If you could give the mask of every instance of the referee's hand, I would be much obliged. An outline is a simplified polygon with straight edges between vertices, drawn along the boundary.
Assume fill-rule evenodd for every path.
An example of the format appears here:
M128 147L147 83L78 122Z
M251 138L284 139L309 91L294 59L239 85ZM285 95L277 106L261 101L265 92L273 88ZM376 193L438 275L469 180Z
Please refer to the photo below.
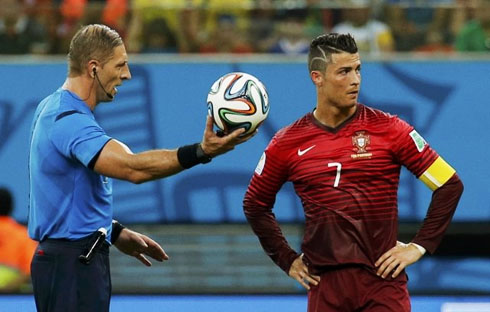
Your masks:
M213 130L213 118L207 115L206 125L203 137L201 144L203 151L207 156L214 157L223 154L235 148L235 146L241 144L245 142L255 135L258 131L252 133L245 136L240 136L246 131L242 128L235 130L230 133L225 133L221 131L216 134Z
M117 240L114 244L120 251L128 255L133 256L139 260L147 266L152 266L151 262L144 256L146 255L160 262L170 259L161 246L156 242L147 236L143 234L124 228L121 232Z
M290 268L289 272L289 276L298 281L302 286L308 290L310 290L310 284L317 286L320 281L320 276L314 275L309 273L308 268L303 260L303 254L302 254L295 259Z

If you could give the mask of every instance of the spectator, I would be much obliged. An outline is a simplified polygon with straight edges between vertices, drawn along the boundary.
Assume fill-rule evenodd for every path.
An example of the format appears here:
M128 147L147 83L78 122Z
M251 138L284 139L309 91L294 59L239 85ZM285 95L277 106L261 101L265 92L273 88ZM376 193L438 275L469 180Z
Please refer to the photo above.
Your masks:
M249 10L253 5L254 0L236 0L232 1L226 0L202 0L202 5L203 21L202 27L207 34L213 34L219 26L221 16L226 15L233 16L237 28L241 31L247 30L250 24L249 16L250 10Z
M252 53L253 49L244 34L237 28L235 17L232 15L223 14L223 15L218 16L218 24L209 39L200 46L199 52L204 53Z
M170 31L175 35L177 42L177 48L178 52L186 53L193 52L213 52L210 46L214 44L216 34L221 35L219 27L224 26L227 33L223 37L230 37L229 32L230 28L233 28L233 42L237 41L237 37L244 33L248 26L248 11L245 9L249 7L252 0L236 0L232 2L225 0L132 0L133 13L128 31L128 50L131 52L141 52L142 46L145 34L143 30L154 18L164 18ZM233 17L225 21L221 18L225 15ZM224 47L223 50L229 50L231 47Z
M342 13L343 21L335 26L331 31L335 33L350 33L355 39L360 52L369 52L375 54L381 52L390 52L394 50L394 41L390 27L386 24L372 18L371 11L370 0L356 0L352 2L355 5L349 8L342 9Z
M81 25L95 23L103 23L115 29L124 39L126 36L126 18L128 10L128 0L61 0L58 14L59 22L56 31L56 53L64 54L68 52L69 44L72 37Z
M254 7L249 11L250 24L248 30L248 34L250 41L254 43L255 51L261 53L267 53L275 42L274 32L275 16L276 12L273 0L255 0Z
M82 22L89 22L93 21L97 22L101 22L119 31L125 30L125 17L127 14L127 0L62 0L60 8L62 14L66 22L70 24L74 24L83 19L90 19Z
M307 15L305 23L307 36L311 39L330 31L333 27L334 24L333 9L322 5L322 0L307 0L306 4L307 6Z
M386 7L385 14L388 23L391 27L395 43L396 51L434 51L447 52L452 50L451 44L454 37L454 16L452 8L443 6L426 6L420 7L415 4L409 7L393 4Z
M249 53L254 51L248 41L247 33L250 25L249 14L254 0L236 0L232 1L226 0L203 0L203 4L201 10L200 30L198 36L199 52L213 52L213 49L209 50L210 45L216 45L217 41L221 42L215 47L219 48L214 52L223 53ZM225 40L230 40L234 42L226 44ZM219 38L214 37L219 36ZM225 46L220 46L222 44Z
M9 190L5 188L0 188L0 292L19 292L27 285L30 279L30 263L36 247L36 243L28 237L27 231L26 227L17 223L11 216L13 209L13 199Z
M427 31L425 38L425 42L414 50L415 52L430 53L448 53L453 52L453 47L445 42L443 37L441 33L436 31Z
M309 49L310 39L306 36L305 18L306 20L307 11L303 9L299 9L295 10L288 10L281 12L279 20L276 24L277 37L277 41L272 47L269 52L274 53L281 53L291 55L306 54Z
M25 3L15 0L0 0L0 7L2 8L0 11L0 54L17 54L40 53L45 53L47 50L47 41L46 32L44 26L28 16L25 12Z
M457 51L479 52L490 51L490 1L486 0L476 0L464 2L462 2L467 4L466 11L469 17L469 18L462 27L455 40L455 47Z
M152 20L148 23L143 26L145 36L143 38L141 53L173 53L177 52L177 41L176 37L171 30L168 25L164 18L159 17Z
M199 32L201 31L201 25L202 13L200 8L204 0L132 0L132 13L127 32L127 41L128 51L135 53L141 52L145 49L144 45L147 44L148 34L144 33L146 29L155 27L154 20L158 20L157 24L166 24L165 29L167 44L174 44L172 40L175 40L176 51L186 53L193 52L197 52ZM169 52L167 47L164 52Z

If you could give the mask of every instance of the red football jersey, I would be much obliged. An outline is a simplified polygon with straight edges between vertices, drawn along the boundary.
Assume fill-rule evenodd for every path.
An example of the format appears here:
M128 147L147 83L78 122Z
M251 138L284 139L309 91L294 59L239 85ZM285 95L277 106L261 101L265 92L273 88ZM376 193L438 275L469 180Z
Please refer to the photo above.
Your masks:
M385 252L396 245L398 230L397 193L401 166L406 166L417 178L439 157L410 125L397 117L358 103L357 112L340 126L334 129L322 125L310 113L276 133L266 149L256 169L244 199L244 212L267 254L286 272L298 254L288 245L278 226L272 210L277 192L285 182L291 181L303 205L306 221L302 249L309 264L314 270L319 272L332 266L355 264L365 265L373 270L375 261Z

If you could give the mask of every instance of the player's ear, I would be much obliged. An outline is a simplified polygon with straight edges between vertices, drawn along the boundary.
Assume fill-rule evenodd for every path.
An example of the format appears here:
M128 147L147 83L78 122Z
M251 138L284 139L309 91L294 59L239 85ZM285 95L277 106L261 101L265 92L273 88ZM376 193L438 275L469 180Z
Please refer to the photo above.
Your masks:
M310 74L310 76L314 84L318 87L322 86L323 82L323 75L318 71L311 71Z

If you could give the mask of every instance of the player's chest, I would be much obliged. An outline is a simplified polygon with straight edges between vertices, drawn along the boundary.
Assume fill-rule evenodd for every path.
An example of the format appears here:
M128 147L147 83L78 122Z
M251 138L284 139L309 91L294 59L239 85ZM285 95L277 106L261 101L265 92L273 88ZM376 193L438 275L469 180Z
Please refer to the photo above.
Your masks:
M382 133L372 133L366 130L352 130L336 134L328 133L308 138L298 144L290 153L290 175L310 175L321 174L326 171L337 170L349 171L366 172L366 174L374 170L381 170L394 164L390 141L387 136Z

